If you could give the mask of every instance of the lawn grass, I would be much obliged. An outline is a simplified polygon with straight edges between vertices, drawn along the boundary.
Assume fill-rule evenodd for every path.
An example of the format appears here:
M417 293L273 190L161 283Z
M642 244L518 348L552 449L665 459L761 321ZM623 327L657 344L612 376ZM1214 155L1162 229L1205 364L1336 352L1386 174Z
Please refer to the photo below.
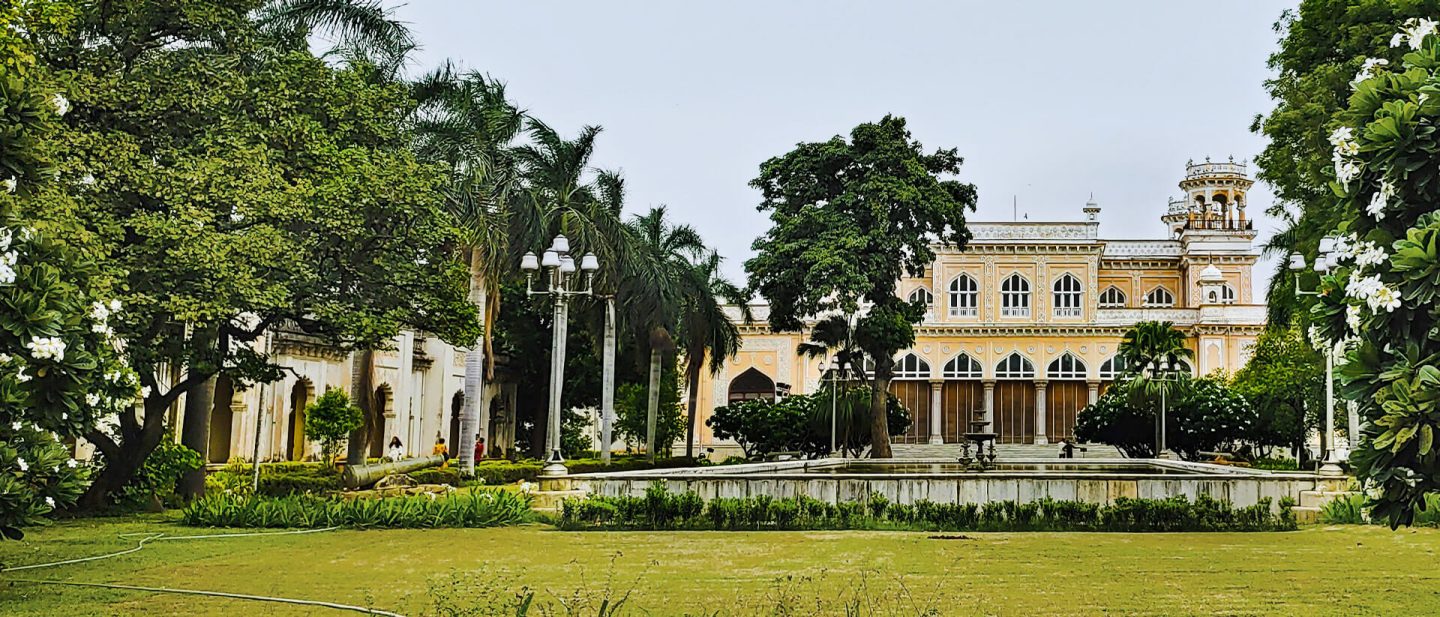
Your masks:
M1415 615L1440 613L1440 529L1391 531L1373 526L1313 527L1286 533L1127 534L1105 533L966 533L963 539L931 539L931 534L897 532L563 532L541 525L493 529L338 531L310 535L155 543L140 552L106 561L0 574L0 615L311 615L318 609L193 597L17 583L17 577L201 589L325 600L421 615L435 609L428 587L461 581L443 594L462 604L475 594L496 597L528 584L543 602L579 594L594 599L606 589L632 593L627 607L639 614L770 615L777 606L811 608L786 614L835 614L841 601L858 599L879 609L861 614L912 615L932 606L945 615ZM135 545L117 534L145 532L192 535L210 532L178 526L165 516L71 521L33 531L24 542L0 542L0 563L21 565L120 550Z

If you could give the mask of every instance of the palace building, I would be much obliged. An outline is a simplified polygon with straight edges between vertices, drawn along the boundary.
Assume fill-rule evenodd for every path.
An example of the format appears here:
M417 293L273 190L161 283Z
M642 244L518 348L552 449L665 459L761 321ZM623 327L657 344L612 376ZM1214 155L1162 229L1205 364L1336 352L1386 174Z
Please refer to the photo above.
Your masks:
M1072 436L1078 411L1098 397L1120 370L1115 353L1126 329L1140 321L1169 321L1185 332L1194 360L1193 373L1234 372L1248 360L1250 346L1264 326L1265 308L1252 297L1252 270L1259 256L1252 222L1246 216L1246 193L1253 183L1245 163L1213 162L1187 163L1182 199L1171 201L1160 216L1170 235L1152 239L1106 239L1098 236L1100 209L1093 201L1085 205L1079 221L970 223L973 240L962 250L937 245L937 259L922 277L902 280L898 288L903 297L924 300L931 308L917 328L917 343L898 357L892 389L912 413L912 426L896 443L950 443L959 441L971 418L983 413L1002 443L1053 443ZM754 324L739 323L739 309L730 310L744 336L740 351L717 376L704 371L699 394L698 441L704 446L727 450L734 445L717 441L703 423L712 409L730 401L816 391L823 359L802 357L796 350L809 333L770 333L764 303L753 304Z

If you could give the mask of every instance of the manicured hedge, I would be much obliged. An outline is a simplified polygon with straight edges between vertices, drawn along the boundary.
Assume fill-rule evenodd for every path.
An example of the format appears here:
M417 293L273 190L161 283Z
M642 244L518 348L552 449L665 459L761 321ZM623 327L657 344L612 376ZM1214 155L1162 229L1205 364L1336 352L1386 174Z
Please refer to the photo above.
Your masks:
M607 472L614 472L685 467L697 466L695 460L682 457L659 459L653 464L647 463L643 457L614 457L610 465L605 465L598 459L576 459L565 461L571 474ZM475 479L489 485L510 484L521 481L535 481L543 465L543 461L533 460L520 461L486 460L477 463L475 469Z
M191 503L183 510L182 523L191 526L253 528L323 528L328 527L397 528L487 527L519 524L533 520L529 496L507 491L490 490L441 496L419 495L373 499L345 499L307 495L296 495L285 497L245 496L230 494L208 495Z
M1182 496L1165 499L1118 499L1110 505L1047 499L1031 502L1000 501L983 504L943 504L924 501L901 505L876 494L870 501L832 504L807 497L776 499L765 496L745 498L719 498L706 502L693 492L671 493L659 484L651 486L643 497L598 497L564 501L558 526L570 530L626 529L637 530L668 529L750 530L901 529L935 531L1114 531L1139 532L1220 531L1279 531L1296 529L1292 499L1282 499L1277 512L1266 498L1256 505L1239 508L1203 495L1193 502Z
M296 473L279 473L263 474L259 477L258 493L265 496L283 496L306 493L319 494L343 490L343 482L338 474Z
M462 479L458 470L451 468L429 468L411 472L406 474L418 483L423 484L444 484L456 487L464 486L466 484Z

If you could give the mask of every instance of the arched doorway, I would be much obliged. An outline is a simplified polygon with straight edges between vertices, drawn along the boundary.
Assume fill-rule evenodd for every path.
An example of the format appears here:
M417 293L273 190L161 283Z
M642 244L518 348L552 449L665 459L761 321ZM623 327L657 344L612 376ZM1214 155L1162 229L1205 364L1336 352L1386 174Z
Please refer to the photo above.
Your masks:
M892 441L896 443L927 443L930 430L931 387L928 381L931 375L930 364L911 352L896 361L889 389L891 394L895 395L909 412L911 417L911 424L905 434L892 436Z
M216 380L214 395L214 404L211 414L211 424L209 432L208 457L210 463L224 463L228 461L231 455L230 451L233 421L232 401L235 393L232 380L228 376L220 375Z
M737 401L761 399L773 401L775 397L775 382L763 373L754 368L749 368L734 379L729 386L728 402L732 403Z
M367 437L369 444L369 458L380 458L384 456L384 451L389 438L386 432L386 411L389 399L389 389L387 385L382 385L374 391L371 408L371 415L368 421L368 430Z
M1017 352L1002 359L995 369L994 414L994 425L991 429L997 433L999 443L1032 443L1035 435L1035 370L1030 360Z
M451 458L458 458L460 454L457 449L460 445L461 425L461 416L463 412L464 402L464 396L463 391L458 391L452 396L450 427L449 425L449 436L447 442Z
M294 461L303 460L306 454L306 441L304 433L305 415L305 408L310 402L310 397L313 386L309 380L302 378L295 383L290 394L290 407L288 417L290 429L286 446L286 452L287 460Z
M1088 389L1087 385L1088 369L1082 360L1067 351L1048 366L1046 376L1048 381L1046 401L1047 437L1051 440L1073 439L1075 426L1079 413L1088 403Z

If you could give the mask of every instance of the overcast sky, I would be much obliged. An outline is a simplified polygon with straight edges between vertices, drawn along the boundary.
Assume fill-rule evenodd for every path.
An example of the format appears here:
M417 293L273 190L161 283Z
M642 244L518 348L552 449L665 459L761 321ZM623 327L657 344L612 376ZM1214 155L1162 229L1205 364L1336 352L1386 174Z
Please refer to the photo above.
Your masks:
M448 58L503 80L520 106L570 136L586 123L603 126L594 161L598 167L622 170L627 179L629 212L666 204L676 220L694 225L727 259L727 271L740 282L752 240L769 226L767 218L755 210L759 194L747 186L763 160L789 151L797 142L823 140L889 113L905 116L915 137L929 148L955 147L966 160L960 178L977 185L980 206L973 220L1012 220L1012 199L1030 220L1078 220L1090 192L1101 205L1102 238L1163 237L1159 215L1181 179L1187 159L1251 160L1265 143L1247 130L1254 116L1272 107L1261 84L1270 74L1264 63L1277 44L1272 25L1291 2L1274 0L1050 2L942 1L478 2L471 0L411 0L395 9L423 43L413 69L429 69ZM1249 213L1258 217L1271 202L1270 188L1258 183L1251 193ZM1257 272L1260 291L1269 266ZM1261 219L1262 240L1272 227Z

